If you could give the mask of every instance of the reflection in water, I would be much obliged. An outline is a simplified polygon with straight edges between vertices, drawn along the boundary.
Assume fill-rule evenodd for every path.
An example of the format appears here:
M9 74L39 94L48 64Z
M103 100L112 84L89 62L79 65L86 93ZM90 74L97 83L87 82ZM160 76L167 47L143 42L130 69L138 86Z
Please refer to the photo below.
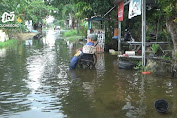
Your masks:
M26 46L30 46L33 45L33 40L26 40L25 42Z
M29 110L30 104L30 103L26 98L26 97L30 91L29 89L25 87L26 85L26 83L22 79L26 77L20 73L26 73L25 66L25 61L26 61L21 54L15 51L13 51L17 48L14 46L15 47L6 49L6 55L2 58L1 56L0 61L0 102L0 117L4 117L8 117L9 114L15 113L27 110ZM23 51L22 53L24 53ZM1 115L2 113L2 116Z
M97 58L97 62L95 66L96 68L97 74L97 78L99 78L99 77L104 75L105 70L105 66L104 53L98 53L100 54L96 54Z
M150 117L159 118L168 117L175 118L177 114L176 112L177 108L176 92L177 88L176 80L166 77L161 77L153 75L149 75L143 76L135 71L118 69L117 60L117 56L113 56L106 53L97 55L98 63L97 61L96 69L90 70L85 70L79 69L73 70L69 70L68 65L70 60L74 54L76 49L83 45L76 44L72 44L72 49L67 46L66 42L59 38L59 33L49 30L44 38L38 41L34 40L32 46L21 45L17 47L6 49L4 55L0 57L0 118L30 118L34 117L36 118L40 117L47 118L152 118ZM155 111L154 106L154 101L164 98L169 102L170 106L169 110L167 114L160 114Z
M4 48L5 49L0 49L0 56L1 58L6 56L6 49Z
M134 94L134 92L130 92L126 98L125 97L126 103L123 107L122 110L126 110L127 111L126 116L129 118L136 118L137 116L141 118L142 117L146 114L146 108L144 102L145 98L144 91L145 93L144 86L145 86L144 79L145 79L144 76L142 76L141 81L139 84L141 85L138 86L139 88L138 87L139 91L139 100L135 102L137 102L138 103L134 103L135 101L134 102L132 96L131 98L131 93ZM134 87L132 88L136 88L136 87L138 83L136 82L138 82L138 78L136 78L135 81L131 82L131 83ZM133 104L137 104L138 105L133 105ZM134 86L135 84L136 86Z

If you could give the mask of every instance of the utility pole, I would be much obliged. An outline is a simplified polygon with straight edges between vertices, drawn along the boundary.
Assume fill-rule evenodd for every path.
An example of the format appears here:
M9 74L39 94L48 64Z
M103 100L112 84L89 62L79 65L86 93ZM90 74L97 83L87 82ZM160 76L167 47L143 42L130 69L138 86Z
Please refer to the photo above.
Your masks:
M146 0L142 0L142 66L144 66L145 68L146 62L146 57L145 59L146 55L145 52L146 54L145 50L146 52Z
M121 21L118 21L118 51L121 51Z

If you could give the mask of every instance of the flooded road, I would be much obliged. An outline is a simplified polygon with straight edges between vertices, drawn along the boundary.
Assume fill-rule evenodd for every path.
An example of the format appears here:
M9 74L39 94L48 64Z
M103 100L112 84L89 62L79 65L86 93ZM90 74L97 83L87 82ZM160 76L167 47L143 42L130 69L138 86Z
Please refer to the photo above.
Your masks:
M0 118L176 118L177 114L177 80L169 77L150 75L142 75L135 71L119 69L117 63L117 56L113 56L107 53L97 55L98 61L95 70L83 70L79 69L73 70L69 70L68 66L70 60L74 54L76 49L82 45L78 44L71 44L67 43L61 38L59 32L48 31L45 37L41 41L33 40L32 45L19 44L18 46L11 47L7 49L0 49ZM154 107L154 102L159 99L163 99L167 100L170 106L168 112L164 114L157 113Z

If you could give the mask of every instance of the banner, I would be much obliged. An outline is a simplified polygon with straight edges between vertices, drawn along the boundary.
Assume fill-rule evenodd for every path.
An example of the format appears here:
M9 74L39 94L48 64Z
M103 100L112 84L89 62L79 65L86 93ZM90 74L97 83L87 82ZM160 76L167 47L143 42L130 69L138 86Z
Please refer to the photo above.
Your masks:
M119 3L118 10L118 19L119 21L123 21L124 8L124 1L123 1Z
M130 0L129 9L129 14L128 18L130 19L135 16L140 15L141 15L141 0Z

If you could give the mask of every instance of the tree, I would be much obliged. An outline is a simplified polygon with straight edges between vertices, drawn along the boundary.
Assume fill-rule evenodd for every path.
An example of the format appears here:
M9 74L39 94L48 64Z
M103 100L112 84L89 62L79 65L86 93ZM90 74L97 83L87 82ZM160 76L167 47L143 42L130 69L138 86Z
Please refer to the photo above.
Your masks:
M177 37L176 39L177 35L177 1L175 0L158 0L158 2L160 6L160 8L163 12L166 19L166 23L167 31L170 33L172 41L173 41L174 51L176 55L177 53Z
M42 18L43 19L47 16L54 10L55 10L55 8L51 6L44 4L46 3L42 0L12 0L14 1L10 0L2 0L1 4L0 5L0 13L3 14L3 12L10 12L14 11L15 12L16 20L18 16L19 17L20 17L24 20L22 21L27 20L33 20L34 23L42 22Z
M28 4L25 8L26 14L25 19L27 20L31 20L35 23L43 22L42 21L42 19L46 18L46 16L49 16L51 11L55 10L52 6L46 5L44 4L46 3L41 0L33 0L29 2L28 3Z

